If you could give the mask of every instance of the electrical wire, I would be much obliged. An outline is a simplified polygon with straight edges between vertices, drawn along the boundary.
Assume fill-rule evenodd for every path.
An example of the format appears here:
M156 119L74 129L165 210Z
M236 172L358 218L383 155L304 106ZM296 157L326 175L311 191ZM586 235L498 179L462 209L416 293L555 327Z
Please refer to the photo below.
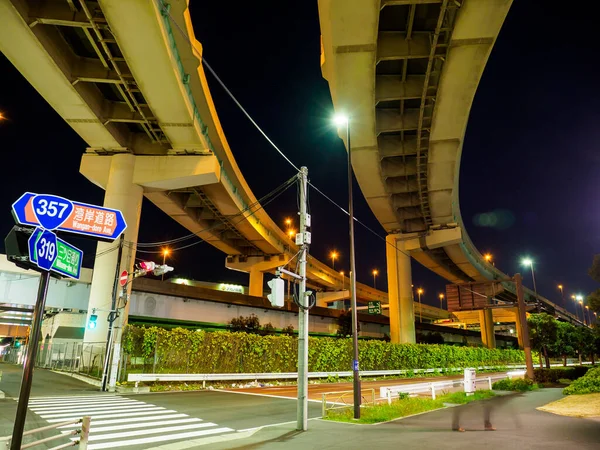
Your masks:
M295 181L298 175L295 175L256 201L234 215L229 217L232 219L249 211L256 206L267 201L270 202L272 196L278 196L290 187ZM197 232L193 233L177 238L169 240L149 243L139 243L135 246L144 248L149 247L157 247L167 245L171 245L182 242L189 239L196 238L202 233L222 225L219 221L218 223ZM128 245L131 247L132 241L127 241ZM252 215L261 208L251 212Z
M251 211L250 216L243 216L244 213L250 210L249 206L232 217L242 216L238 222L231 223L235 226L242 222L266 206L277 198L290 188L294 184L286 182L287 186L283 189L279 190L275 195L271 195L267 201L261 203L259 202L254 203L259 205L258 209ZM158 250L154 251L150 250L143 250L136 248L135 244L128 241L127 245L131 248L136 250L136 252L150 254L162 253L162 250ZM194 235L200 239L200 240L184 246L172 249L172 251L177 251L189 248L202 243L206 240L198 237L200 236ZM222 225L222 223L217 223L197 233L200 233L208 231Z

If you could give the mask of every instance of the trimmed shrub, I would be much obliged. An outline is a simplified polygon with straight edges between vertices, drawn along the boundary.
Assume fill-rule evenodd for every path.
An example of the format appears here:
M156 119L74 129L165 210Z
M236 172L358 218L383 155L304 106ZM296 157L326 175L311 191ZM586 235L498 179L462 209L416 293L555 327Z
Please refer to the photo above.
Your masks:
M507 378L493 383L492 388L494 390L514 391L521 392L529 391L540 388L539 386L530 380L526 379L509 379Z
M585 375L591 367L587 366L574 366L572 367L559 367L548 369L534 369L534 377L537 382L544 383L559 383L561 379L575 380Z
M570 385L563 390L563 393L567 395L575 394L579 394L600 393L600 367L597 367L588 371L584 376L576 380Z
M267 335L233 332L208 332L177 328L170 330L154 327L127 326L123 338L123 348L130 358L127 364L128 369L137 370L153 370L155 365L158 373L236 373L295 372L297 365L297 337L287 335ZM361 370L404 370L435 368L459 368L483 366L498 367L525 362L523 351L420 344L396 344L375 340L361 340L358 345ZM345 371L352 367L352 338L309 337L309 370L317 372Z

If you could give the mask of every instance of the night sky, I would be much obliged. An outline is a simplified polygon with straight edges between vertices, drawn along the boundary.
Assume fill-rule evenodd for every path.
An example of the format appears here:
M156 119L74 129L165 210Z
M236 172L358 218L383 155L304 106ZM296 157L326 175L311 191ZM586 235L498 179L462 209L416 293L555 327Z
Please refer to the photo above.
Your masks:
M600 153L596 147L600 137L596 33L594 17L582 14L575 8L552 7L553 2L544 2L543 15L537 2L515 1L487 65L472 108L463 150L460 177L461 212L468 231L479 251L492 253L497 266L508 274L521 270L531 288L531 274L519 268L520 258L527 255L534 259L539 293L560 303L557 283L564 284L567 298L573 292L587 293L599 287L586 273L594 253L599 253L598 208ZM203 46L205 58L262 128L296 165L307 165L311 181L345 208L347 204L346 152L329 120L333 113L327 82L321 77L317 0L292 3L264 0L260 2L191 2L196 36ZM103 191L86 180L77 170L86 143L65 123L1 54L0 59L0 111L8 120L0 122L0 144L5 158L0 206L5 218L0 221L0 232L5 236L13 225L9 206L25 191L51 193L94 204L102 204ZM257 197L263 196L294 174L293 170L250 124L211 76L207 75L222 124L239 166ZM309 196L314 227L311 254L324 261L333 248L342 254L335 268L348 271L347 217L313 190ZM224 254L204 243L175 253L168 262L176 268L173 276L185 276L207 281L247 283L247 276L224 268ZM358 280L371 285L373 268L380 270L376 286L385 287L385 242L359 225L356 230ZM140 243L173 239L189 233L144 199ZM425 288L424 302L438 305L437 294L443 292L445 281L413 262L413 284ZM290 190L265 208L280 225L286 216L296 217L295 190ZM385 235L355 184L356 217L381 235ZM92 242L68 238L86 252L85 265L92 266L95 247Z

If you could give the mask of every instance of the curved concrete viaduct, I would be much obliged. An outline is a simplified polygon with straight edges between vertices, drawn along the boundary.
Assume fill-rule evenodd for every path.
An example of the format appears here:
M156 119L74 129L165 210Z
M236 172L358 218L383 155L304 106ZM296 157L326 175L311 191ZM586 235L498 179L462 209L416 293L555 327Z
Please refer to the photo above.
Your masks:
M388 287L390 299L391 337L393 342L415 342L410 260L411 256L426 267L453 283L468 283L509 278L483 259L468 237L461 217L458 198L460 158L471 105L485 66L513 0L318 0L322 37L321 63L323 76L328 81L336 112L346 114L350 119L353 167L360 186L372 211L387 232ZM556 312L573 319L570 313L544 299L543 303L552 307ZM515 295L512 285L504 284L507 296ZM493 326L490 314L490 323L481 324L482 328ZM532 299L533 293L527 289L527 295Z

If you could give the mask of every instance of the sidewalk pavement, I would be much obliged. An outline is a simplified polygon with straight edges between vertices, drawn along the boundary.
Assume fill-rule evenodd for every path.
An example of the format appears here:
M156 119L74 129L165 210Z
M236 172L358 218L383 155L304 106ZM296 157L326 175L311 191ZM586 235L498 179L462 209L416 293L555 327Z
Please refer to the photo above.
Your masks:
M467 431L463 433L451 431L453 408L447 408L378 425L365 425L338 423L318 419L309 421L309 430L305 432L296 432L294 423L262 428L249 437L221 443L211 442L210 450L235 449L300 449L398 449L453 449L478 448L506 450L511 449L542 449L547 450L573 448L582 449L600 449L600 420L584 419L557 416L534 409L562 397L561 389L543 389L538 391L500 397L456 407L460 408L461 424ZM484 402L489 402L492 408L491 419L496 431L483 432L483 412ZM196 450L209 447L197 446Z

